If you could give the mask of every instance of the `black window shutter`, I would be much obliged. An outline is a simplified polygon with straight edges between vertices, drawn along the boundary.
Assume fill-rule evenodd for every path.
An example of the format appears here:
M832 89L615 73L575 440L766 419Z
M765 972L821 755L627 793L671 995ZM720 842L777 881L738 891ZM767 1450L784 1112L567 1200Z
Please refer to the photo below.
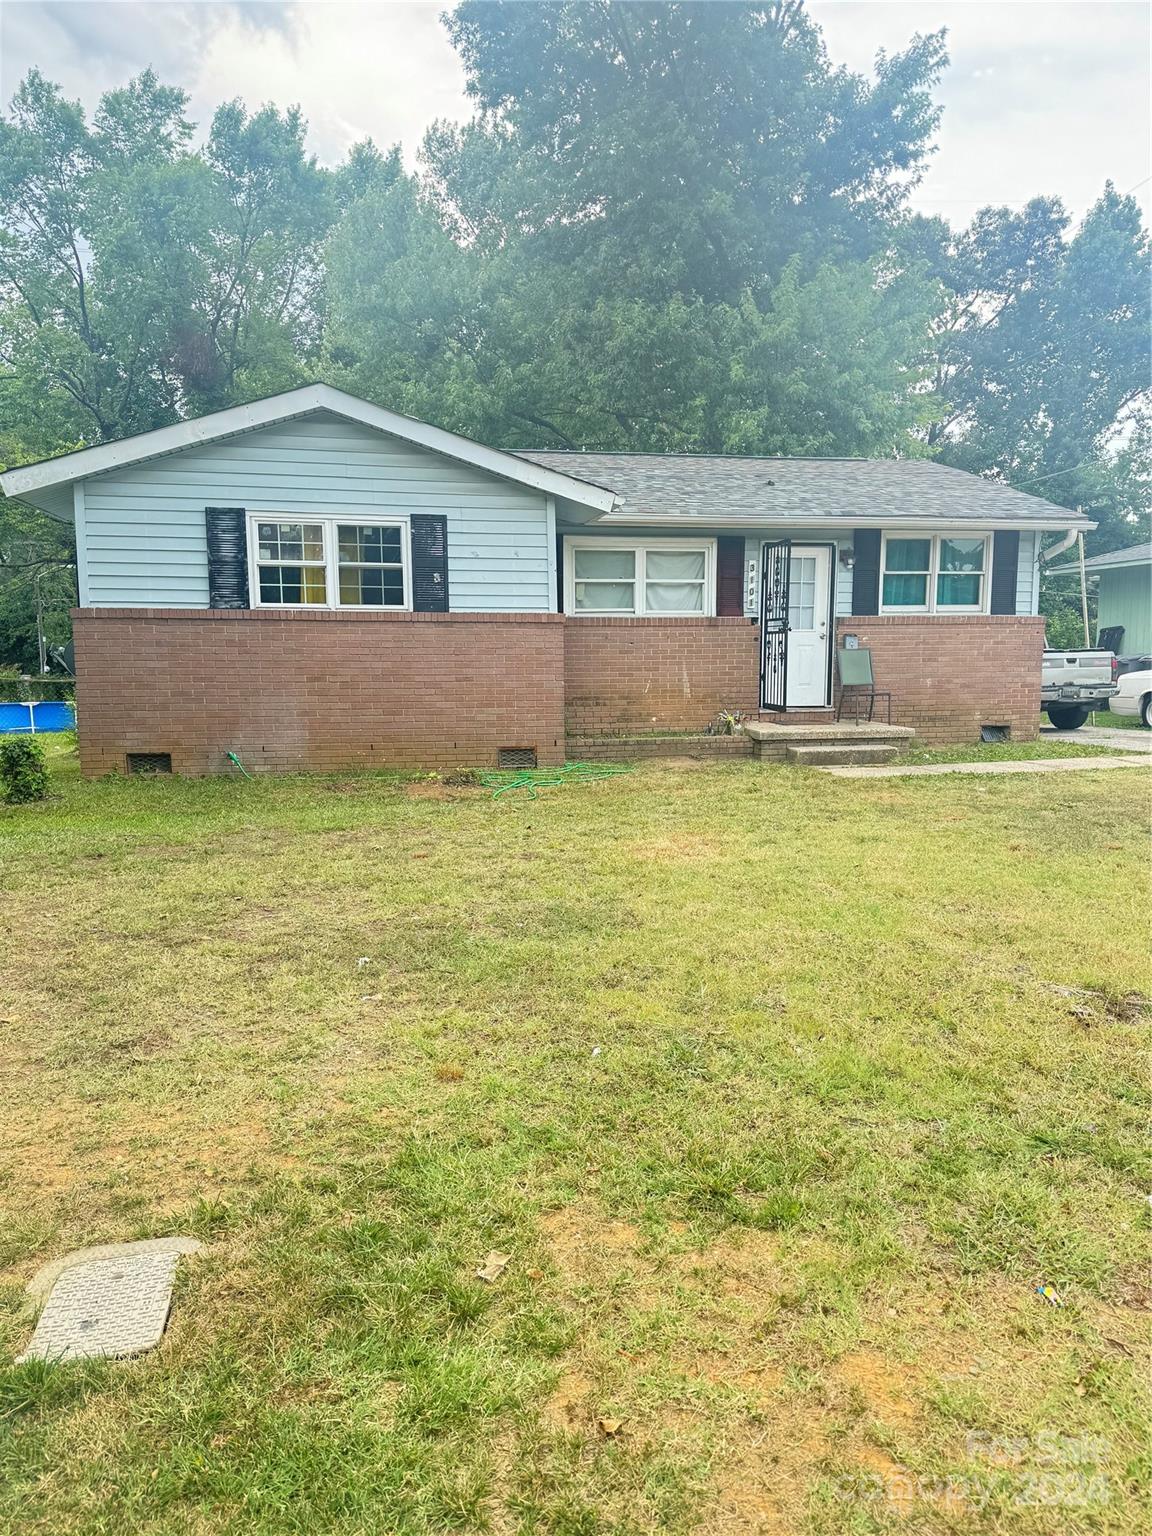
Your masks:
M1019 555L1020 535L1018 531L1007 530L994 533L993 549L990 610L992 614L1014 615L1016 611L1016 595Z
M412 577L413 607L416 612L445 612L449 611L447 518L443 515L414 514L411 519Z
M563 533L557 533L556 540L557 599L557 612L564 613L565 589L564 540Z
M246 609L250 606L245 515L245 509L232 507L206 507L205 512L209 585L209 607L215 609Z
M743 536L720 536L717 541L716 598L716 612L718 616L742 616L744 611L743 590L744 541Z
M854 555L852 609L853 615L876 615L879 611L880 585L881 531L873 529L857 529L854 534Z

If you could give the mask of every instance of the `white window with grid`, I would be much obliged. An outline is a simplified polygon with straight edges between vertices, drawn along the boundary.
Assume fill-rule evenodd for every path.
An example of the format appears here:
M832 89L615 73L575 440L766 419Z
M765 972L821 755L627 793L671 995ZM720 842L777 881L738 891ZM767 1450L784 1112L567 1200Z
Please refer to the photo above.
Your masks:
M249 563L252 606L353 608L406 610L411 607L410 542L408 520L316 514L305 519L286 518L270 513L249 516Z
M807 631L815 628L817 569L817 557L813 555L800 555L792 554L789 565L789 629Z

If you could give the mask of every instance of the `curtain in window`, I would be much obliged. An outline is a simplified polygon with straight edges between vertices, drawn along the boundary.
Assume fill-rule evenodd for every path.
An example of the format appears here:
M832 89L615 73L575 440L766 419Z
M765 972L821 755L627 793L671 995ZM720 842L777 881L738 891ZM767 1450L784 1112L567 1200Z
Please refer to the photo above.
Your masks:
M704 580L706 568L706 556L703 550L667 551L653 549L645 551L645 611L660 613L702 613L704 609Z
M984 539L945 539L940 539L939 570L937 581L937 605L941 607L979 607L981 603L985 543Z
M927 539L889 539L885 546L883 589L883 604L887 607L923 608L927 606L928 594L928 574L931 562L931 541Z

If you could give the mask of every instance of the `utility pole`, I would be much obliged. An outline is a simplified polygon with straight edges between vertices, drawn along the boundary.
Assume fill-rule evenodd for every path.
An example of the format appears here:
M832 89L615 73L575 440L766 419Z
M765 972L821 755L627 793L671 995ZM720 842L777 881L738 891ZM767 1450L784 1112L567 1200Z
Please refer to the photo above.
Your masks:
M1086 579L1084 538L1082 530L1078 534L1078 547L1084 638L1086 648L1091 648L1092 644L1090 634L1088 602ZM1081 508L1076 508L1079 513Z
M43 618L43 603L41 583L45 571L42 567L34 576L34 585L36 609L36 620L39 666L40 675L47 674L49 670L47 658L47 649Z

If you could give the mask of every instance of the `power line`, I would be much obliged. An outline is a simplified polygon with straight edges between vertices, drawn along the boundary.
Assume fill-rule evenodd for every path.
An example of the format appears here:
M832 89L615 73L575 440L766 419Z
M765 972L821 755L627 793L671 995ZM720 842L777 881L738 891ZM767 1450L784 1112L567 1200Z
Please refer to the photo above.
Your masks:
M1011 488L1020 489L1025 486L1032 485L1066 474L1072 473L1076 470L1085 467L1092 460L1084 460L1070 467L1045 474L1023 482L1011 482Z

